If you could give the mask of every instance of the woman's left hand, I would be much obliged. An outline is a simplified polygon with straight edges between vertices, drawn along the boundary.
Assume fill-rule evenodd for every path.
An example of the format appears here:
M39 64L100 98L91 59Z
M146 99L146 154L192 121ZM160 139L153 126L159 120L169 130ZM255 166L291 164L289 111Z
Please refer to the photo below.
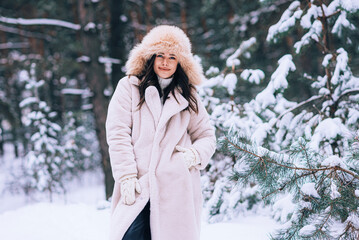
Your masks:
M188 168L192 168L190 167L195 166L199 164L200 164L200 159L197 151L193 148L186 148L179 145L177 145L176 148L177 151L182 152L184 156L184 160Z

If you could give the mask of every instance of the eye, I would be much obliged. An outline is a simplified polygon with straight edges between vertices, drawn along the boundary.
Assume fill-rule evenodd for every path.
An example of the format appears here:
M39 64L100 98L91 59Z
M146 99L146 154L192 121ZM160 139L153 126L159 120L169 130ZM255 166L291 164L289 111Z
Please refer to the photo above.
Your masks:
M163 57L163 55L159 54L158 53L156 57L164 58Z
M176 60L176 58L174 57L170 57L171 60Z

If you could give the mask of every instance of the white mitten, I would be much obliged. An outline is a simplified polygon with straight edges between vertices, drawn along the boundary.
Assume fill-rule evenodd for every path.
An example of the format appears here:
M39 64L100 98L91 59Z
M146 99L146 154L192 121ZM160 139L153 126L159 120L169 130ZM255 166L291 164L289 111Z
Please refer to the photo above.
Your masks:
M121 194L123 203L127 205L132 205L135 201L135 192L139 193L140 195L141 191L141 188L138 180L136 176L133 175L122 178L120 181L121 183Z
M188 168L192 168L190 167L195 166L199 164L200 164L200 159L197 151L193 148L185 148L181 146L177 145L176 148L176 149L184 154L184 160Z

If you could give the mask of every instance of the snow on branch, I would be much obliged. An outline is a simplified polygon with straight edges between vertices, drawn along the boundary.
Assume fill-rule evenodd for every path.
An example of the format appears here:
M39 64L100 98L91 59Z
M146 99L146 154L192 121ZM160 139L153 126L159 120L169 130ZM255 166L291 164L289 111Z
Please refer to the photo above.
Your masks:
M323 28L322 24L320 20L315 20L311 26L308 32L302 37L300 41L299 41L294 44L294 48L296 49L296 53L298 54L302 48L302 47L307 45L310 44L311 40L314 40L315 42L319 42L320 39L319 38L322 32L322 28Z
M359 1L355 0L340 0L339 2L341 7L347 11L350 12L355 12L355 11L359 10Z
M265 108L270 105L276 103L275 92L278 91L282 91L287 88L288 84L287 77L290 71L295 71L296 67L292 60L293 60L292 55L288 54L286 54L277 61L279 65L274 73L272 74L271 79L266 88L261 92L257 95L255 99L262 108Z
M295 25L296 19L300 18L302 14L302 10L300 8L300 3L299 1L295 1L290 4L290 5L287 10L285 10L281 17L281 19L274 25L269 28L267 37L266 41L272 41L276 42L276 38L275 37L279 34L287 31L292 27Z
M8 43L0 43L0 50L4 49L8 49L25 48L29 48L29 42L20 42L16 43L10 42L6 42Z
M120 64L121 62L121 60L119 59L108 57L104 56L100 56L98 59L99 62L102 63L107 63L116 64Z
M63 27L75 30L77 30L81 29L81 26L78 24L76 24L60 20L54 19L41 18L33 19L13 18L11 18L0 16L0 22L11 24L26 25L50 25Z
M277 119L273 124L273 125L285 115L307 104L322 98L325 96L321 96L321 95L319 96L313 96L306 100L299 103L295 106L285 111L279 115Z
M342 37L342 33L344 28L349 28L347 29L355 31L354 30L356 29L354 25L347 19L347 12L343 11L342 10L334 25L332 31L332 33L336 33L339 37Z
M357 94L359 94L359 88L355 88L357 89L352 89L344 91L338 98L336 101L337 102L339 102L340 99L348 95Z
M65 88L61 90L61 93L65 95L65 94L68 95L80 95L84 98L88 97L92 97L93 95L93 93L88 89L79 89L69 88Z
M227 67L232 67L233 65L238 65L239 65L238 61L239 61L237 58L242 55L245 52L256 43L256 39L257 38L253 37L246 41L244 41L242 42L237 50L230 56L228 58L226 62ZM236 63L235 59L237 59L237 64Z

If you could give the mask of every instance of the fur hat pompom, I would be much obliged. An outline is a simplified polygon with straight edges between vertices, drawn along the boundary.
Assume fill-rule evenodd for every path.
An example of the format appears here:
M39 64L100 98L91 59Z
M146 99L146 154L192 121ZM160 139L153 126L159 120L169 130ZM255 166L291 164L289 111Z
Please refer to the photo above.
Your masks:
M176 55L181 66L189 79L190 84L199 85L204 78L202 66L195 60L191 51L191 44L189 39L185 33L179 28L175 26L165 25L162 25L155 27L143 38L142 42L135 46L130 52L128 61L126 63L126 75L141 75L145 70L146 62L155 54L162 51L167 51Z

